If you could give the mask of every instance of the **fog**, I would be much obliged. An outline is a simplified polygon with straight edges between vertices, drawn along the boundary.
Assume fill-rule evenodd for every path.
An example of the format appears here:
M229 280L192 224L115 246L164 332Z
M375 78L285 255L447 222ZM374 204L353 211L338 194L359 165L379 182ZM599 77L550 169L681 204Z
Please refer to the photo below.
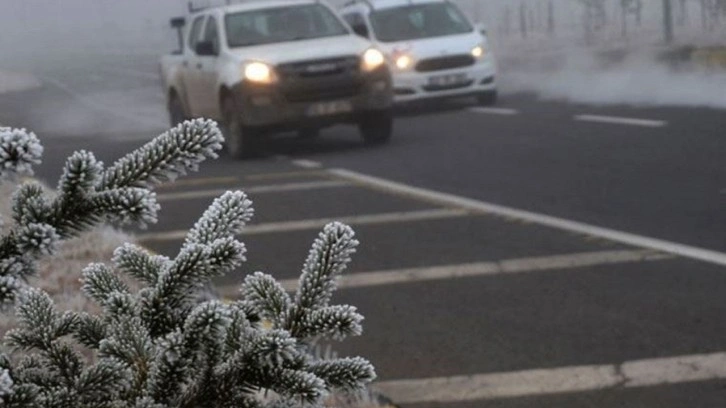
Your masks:
M726 107L725 78L719 71L689 61L663 62L663 56L684 46L705 46L724 43L726 36L726 18L704 13L700 0L675 0L675 44L664 47L662 24L662 0L645 0L638 23L635 15L627 15L624 24L618 0L605 0L606 7L594 30L586 30L584 9L579 0L551 0L551 9L547 0L457 0L470 19L487 24L491 46L499 59L501 88L505 92L532 92L543 98L553 98L592 103L679 104ZM177 0L2 0L0 48L0 71L30 72L50 76L57 72L102 60L103 56L148 55L147 70L159 56L175 46L175 35L168 26L168 18L185 13L186 2ZM619 55L614 62L601 56Z

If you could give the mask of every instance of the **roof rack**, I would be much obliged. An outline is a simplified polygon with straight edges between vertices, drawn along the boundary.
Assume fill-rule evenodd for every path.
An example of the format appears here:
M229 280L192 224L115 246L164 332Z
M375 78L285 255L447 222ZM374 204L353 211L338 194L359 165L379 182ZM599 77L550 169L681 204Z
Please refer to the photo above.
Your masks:
M245 2L250 0L220 0L221 4L212 5L212 0L207 0L205 5L195 5L195 0L189 0L187 5L189 13L194 13L208 9L222 7L231 5L236 4L241 4ZM322 0L316 0L316 3L318 3ZM261 1L259 0L251 0L252 1ZM368 2L367 0L361 0L363 1Z
M343 5L343 7L346 7L362 3L369 7L372 10L376 10L372 2L368 0L351 0Z
M212 0L207 0L205 5L195 5L195 0L189 0L187 5L189 13L194 13L208 9L227 6L233 4L238 4L243 2L246 0L236 0L238 1L230 0L221 0L222 4L215 4L217 5L212 4Z

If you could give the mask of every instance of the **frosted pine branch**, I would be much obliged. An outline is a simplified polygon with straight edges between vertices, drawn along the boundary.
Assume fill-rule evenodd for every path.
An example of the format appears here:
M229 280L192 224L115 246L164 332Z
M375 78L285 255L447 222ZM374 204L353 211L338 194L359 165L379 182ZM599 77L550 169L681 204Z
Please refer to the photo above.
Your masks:
M351 390L363 387L376 377L372 365L361 357L318 361L310 341L319 338L341 338L362 333L362 318L352 306L330 305L337 278L345 269L358 243L351 228L338 223L327 225L315 241L303 269L297 294L292 299L272 276L258 272L245 279L239 300L226 304L204 293L213 280L243 265L246 249L236 238L253 216L252 203L243 192L228 192L215 200L191 229L177 256L169 259L128 244L114 251L113 267L93 263L83 270L82 292L99 306L98 315L60 311L44 291L26 287L23 278L32 273L36 257L51 252L58 242L104 220L142 224L155 221L158 208L155 195L147 187L192 170L221 147L221 136L214 122L197 120L183 123L105 169L90 152L78 152L68 159L55 194L50 196L39 184L23 184L12 198L15 224L0 241L0 301L16 300L17 327L6 334L5 342L22 356L17 363L0 357L0 403L3 407L184 408L226 408L230 407L255 408L318 406L333 388ZM138 281L138 291L122 279L123 274ZM269 401L259 397L269 392L280 397ZM94 357L88 361L78 353L80 348ZM27 158L13 163L33 163Z
M43 148L39 140L35 134L24 129L20 129L0 127L0 177L6 177L13 174L22 174L33 175L32 166L39 164L43 153Z
M104 172L102 177L97 186L97 190L115 189L125 187L149 187L156 184L175 180L178 176L183 175L190 171L196 171L200 163L207 159L213 159L218 157L216 152L222 148L223 137L216 123L210 120L197 119L184 122L164 133L142 147L120 159Z

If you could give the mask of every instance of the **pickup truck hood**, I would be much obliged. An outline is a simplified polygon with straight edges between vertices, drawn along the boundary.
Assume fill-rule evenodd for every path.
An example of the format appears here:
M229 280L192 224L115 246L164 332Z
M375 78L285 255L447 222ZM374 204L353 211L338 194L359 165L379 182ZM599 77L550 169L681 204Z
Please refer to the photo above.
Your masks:
M234 48L229 51L241 61L257 60L269 63L273 65L313 59L323 59L341 56L361 54L372 45L367 41L355 35L329 37L272 44Z

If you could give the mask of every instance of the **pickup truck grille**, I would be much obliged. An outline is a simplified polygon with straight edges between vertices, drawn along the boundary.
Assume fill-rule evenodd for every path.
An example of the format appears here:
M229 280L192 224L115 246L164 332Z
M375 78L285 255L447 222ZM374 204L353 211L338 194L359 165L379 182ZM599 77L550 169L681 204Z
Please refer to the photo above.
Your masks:
M282 93L289 102L310 102L340 99L354 96L362 91L363 82L360 76L360 60L358 56L345 56L343 57L304 61L278 65L277 72L280 78Z
M475 64L475 58L470 55L464 54L462 55L456 55L436 58L426 59L419 61L416 66L416 70L420 72L428 72L444 70L457 68L470 66Z
M333 76L348 73L355 73L359 72L360 60L358 56L346 56L343 57L315 60L302 61L293 63L282 64L277 67L277 70L282 79L303 78L313 78Z

